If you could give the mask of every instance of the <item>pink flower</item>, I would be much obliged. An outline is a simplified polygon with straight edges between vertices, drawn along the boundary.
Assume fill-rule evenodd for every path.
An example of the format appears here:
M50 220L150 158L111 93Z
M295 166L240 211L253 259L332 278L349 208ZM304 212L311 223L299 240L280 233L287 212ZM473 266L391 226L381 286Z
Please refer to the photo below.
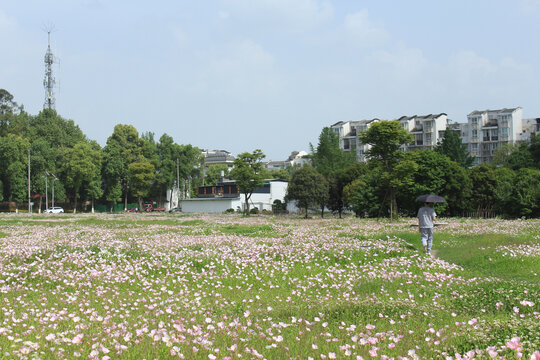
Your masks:
M377 352L378 348L376 347L372 348L370 351L369 349L369 354L371 357L375 357L377 356Z
M519 337L515 337L510 340L512 341L508 341L506 344L506 346L510 349L515 350L520 349L521 345L522 345Z

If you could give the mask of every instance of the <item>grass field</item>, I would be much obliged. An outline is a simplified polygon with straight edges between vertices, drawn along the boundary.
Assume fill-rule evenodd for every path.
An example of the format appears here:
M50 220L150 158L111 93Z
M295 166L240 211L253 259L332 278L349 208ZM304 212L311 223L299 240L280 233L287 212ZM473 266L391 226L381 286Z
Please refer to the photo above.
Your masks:
M436 227L434 248L438 257L421 256L418 231L408 226L416 221L408 218L395 223L360 219L305 219L282 217L225 215L141 214L103 215L30 215L0 215L0 359L9 359L337 359L492 359L540 359L540 220L487 220L445 219L446 226Z

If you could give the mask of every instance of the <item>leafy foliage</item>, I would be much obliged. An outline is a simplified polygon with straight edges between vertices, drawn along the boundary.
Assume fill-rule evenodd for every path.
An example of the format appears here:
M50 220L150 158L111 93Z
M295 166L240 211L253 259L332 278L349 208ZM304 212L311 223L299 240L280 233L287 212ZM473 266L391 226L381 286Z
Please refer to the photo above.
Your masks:
M293 173L292 177L287 190L286 201L296 201L297 207L303 210L304 208L306 219L308 215L308 207L316 205L325 204L328 198L328 185L326 179L311 166L309 165L305 165Z
M244 194L245 200L245 213L249 215L249 201L255 189L263 185L264 175L262 160L265 156L260 149L256 149L253 153L246 152L239 154L237 158L234 161L234 167L230 173L231 177L235 180L240 192Z

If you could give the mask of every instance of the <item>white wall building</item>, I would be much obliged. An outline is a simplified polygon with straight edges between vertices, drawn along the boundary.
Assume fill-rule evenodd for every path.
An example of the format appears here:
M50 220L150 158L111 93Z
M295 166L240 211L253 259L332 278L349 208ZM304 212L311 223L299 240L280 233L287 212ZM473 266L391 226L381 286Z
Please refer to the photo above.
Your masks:
M339 145L341 149L347 152L352 152L356 153L357 161L364 162L365 160L365 154L370 146L366 144L361 143L357 136L360 132L368 129L371 124L382 120L376 119L371 120L349 121L345 122L341 121L332 125L331 128L334 133L339 136Z
M182 212L191 213L198 212L217 213L221 213L228 209L240 210L244 210L245 206L245 198L244 194L238 194L238 196L230 197L211 196L186 199L181 201ZM271 179L265 181L264 185L256 190L252 195L250 199L250 209L256 207L259 211L266 210L271 211L274 200L279 200L283 203L287 191L288 181Z
M413 142L402 148L406 151L420 149L434 149L443 138L447 127L455 131L460 135L462 142L467 148L471 156L475 159L475 163L487 163L493 161L493 154L495 150L505 144L514 144L529 141L532 135L540 134L540 118L523 119L523 112L521 107L507 109L478 111L473 111L468 115L466 123L450 123L446 113L417 116L404 116L398 119L402 125L414 138ZM356 151L358 161L365 161L365 153L370 147L361 143L358 138L359 132L368 128L375 121L384 121L379 119L339 122L331 126L335 134L339 136L340 148L345 151Z
M438 114L433 114L418 116L420 115L408 116L404 116L398 119L402 125L414 138L412 143L406 146L404 150L434 149L438 142L444 137L444 133L448 125L448 121L447 114L443 113Z
M438 141L444 136L444 132L448 124L447 113L408 116L403 116L398 119L404 128L412 134L414 138L413 142L404 148L404 151L420 149L432 149L436 146ZM366 160L365 155L371 146L361 143L358 137L359 132L366 130L375 122L385 120L376 119L368 120L338 122L330 127L339 138L341 150L355 152L357 160L362 162Z
M310 159L307 157L308 153L304 151L293 151L290 155L287 160L281 161L269 161L264 164L265 168L271 171L276 170L285 169L289 167L292 167L296 165L300 165L301 166L305 164L310 163Z
M487 163L493 161L493 154L496 149L505 144L515 144L523 141L527 141L530 137L530 132L528 132L522 118L522 108L518 107L516 108L495 110L475 111L471 112L467 118L467 127L463 127L463 132L467 132L466 138L462 138L462 142L466 145L471 156L475 158L475 163Z

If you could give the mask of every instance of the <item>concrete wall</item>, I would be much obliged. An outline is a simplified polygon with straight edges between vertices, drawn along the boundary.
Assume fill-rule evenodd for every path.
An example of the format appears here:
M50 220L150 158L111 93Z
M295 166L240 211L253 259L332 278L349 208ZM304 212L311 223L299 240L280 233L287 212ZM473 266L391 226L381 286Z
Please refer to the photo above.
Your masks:
M242 206L240 198L225 199L221 198L196 198L192 199L186 199L181 202L182 212L189 213L203 212L204 213L221 213L230 208L235 209Z

